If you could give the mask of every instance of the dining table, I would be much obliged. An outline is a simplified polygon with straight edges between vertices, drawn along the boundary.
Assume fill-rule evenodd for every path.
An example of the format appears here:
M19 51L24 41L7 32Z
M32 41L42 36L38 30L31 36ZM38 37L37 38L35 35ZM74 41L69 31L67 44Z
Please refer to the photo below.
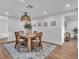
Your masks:
M27 45L28 52L31 52L32 50L32 45L31 47L32 39L33 38L37 37L36 36L35 34L28 34L28 36L25 32L24 34L20 34L20 37L25 38L27 42L26 41Z

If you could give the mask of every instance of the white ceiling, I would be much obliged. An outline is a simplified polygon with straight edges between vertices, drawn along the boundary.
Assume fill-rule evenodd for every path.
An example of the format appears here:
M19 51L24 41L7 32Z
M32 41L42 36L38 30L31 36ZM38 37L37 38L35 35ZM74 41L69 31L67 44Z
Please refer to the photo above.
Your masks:
M9 12L10 14L6 16L16 17L20 17L22 14L23 16L23 14L25 11L28 12L29 15L34 18L37 17L39 17L44 16L43 12L46 11L48 16L48 14L51 14L56 13L69 10L72 9L77 8L78 2L78 0L25 0L24 2L20 2L20 0L0 0L0 14L3 15L7 15L4 13ZM26 8L27 4L28 5L30 4L35 8L30 9L32 8ZM67 9L66 4L70 4L70 8L69 6Z

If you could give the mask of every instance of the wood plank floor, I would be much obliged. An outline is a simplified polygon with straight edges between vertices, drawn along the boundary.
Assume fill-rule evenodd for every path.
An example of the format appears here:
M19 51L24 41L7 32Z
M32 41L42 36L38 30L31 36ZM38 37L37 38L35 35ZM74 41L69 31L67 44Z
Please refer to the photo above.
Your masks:
M50 52L52 53L50 54L48 59L78 59L77 56L77 48L76 44L77 46L77 41L75 40L70 40L72 41L68 41L63 44L63 45L56 48L55 47L55 51L54 52Z
M62 46L57 46L59 47L55 48L55 51L52 51L49 56L48 59L77 59L77 50L75 42L76 43L74 40L72 40L70 41L65 42ZM3 47L0 47L0 59L11 59L7 52L6 51ZM4 45L2 44L0 44L0 45Z

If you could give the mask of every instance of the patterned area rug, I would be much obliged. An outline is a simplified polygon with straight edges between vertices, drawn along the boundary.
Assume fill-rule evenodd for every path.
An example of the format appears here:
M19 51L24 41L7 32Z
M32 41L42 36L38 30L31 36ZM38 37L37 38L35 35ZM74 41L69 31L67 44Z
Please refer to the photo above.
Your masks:
M37 52L35 49L30 53L27 52L27 48L24 47L20 48L20 52L16 51L18 50L14 48L14 44L12 43L10 44L8 44L4 45L5 48L10 55L12 59L47 59L47 57L51 51L53 51L56 46L57 45L46 44L48 43L43 43L43 48L39 50L38 48Z

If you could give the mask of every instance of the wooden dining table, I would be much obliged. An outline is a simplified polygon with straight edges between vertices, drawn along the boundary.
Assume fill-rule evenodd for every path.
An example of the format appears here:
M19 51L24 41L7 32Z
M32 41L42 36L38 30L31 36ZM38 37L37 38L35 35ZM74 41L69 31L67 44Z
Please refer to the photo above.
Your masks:
M36 35L32 34L26 35L28 34L20 34L20 37L22 37L26 39L27 40L26 44L27 43L28 52L31 52L32 50L32 45L31 47L32 40L31 42L32 38L36 37Z

